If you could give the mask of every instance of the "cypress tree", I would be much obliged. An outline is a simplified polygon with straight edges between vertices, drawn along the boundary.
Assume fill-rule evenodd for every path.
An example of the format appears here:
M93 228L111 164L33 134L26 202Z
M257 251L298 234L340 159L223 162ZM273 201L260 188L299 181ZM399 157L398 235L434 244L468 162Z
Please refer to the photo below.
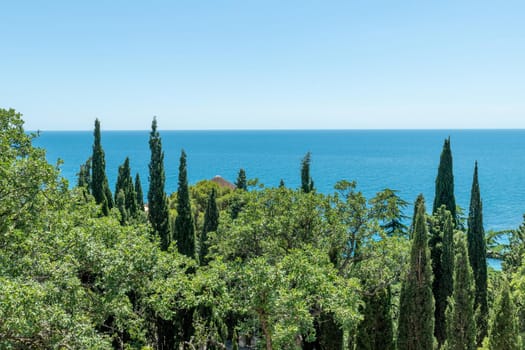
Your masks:
M128 220L130 215L128 210L126 207L126 198L123 190L122 189L117 192L116 193L115 201L115 205L118 209L121 215L121 219L120 221L121 225L125 225L126 224Z
M137 197L133 183L133 180L131 176L131 171L129 163L129 159L127 156L124 162L121 166L119 166L115 192L115 202L117 202L117 197L122 190L123 196L124 204L123 208L125 209L127 218L136 217L138 212ZM122 209L121 212L122 215Z
M449 304L446 310L446 319L447 333L445 350L474 350L477 348L476 343L476 328L475 323L473 294L474 290L474 284L472 270L468 262L468 257L467 250L464 238L458 240L456 257L455 258L454 281L454 288L451 299L449 297Z
M246 191L247 189L247 182L245 170L241 168L239 171L237 179L235 183L236 188L242 190Z
M142 188L139 173L137 173L135 179L135 185L134 183L135 188L137 207L138 211L144 211L144 200Z
M310 173L311 153L307 152L301 162L301 188L304 193L308 193L314 190L314 183L310 175Z
M94 140L92 158L92 170L91 192L95 199L96 203L101 205L102 207L103 214L107 216L109 214L109 210L113 207L113 202L106 175L105 168L105 156L101 145L100 122L97 118L95 121Z
M90 193L91 187L91 160L92 162L91 156L85 163L81 165L79 170L77 186L81 188L83 188L89 193Z
M199 258L201 265L205 265L208 261L206 257L208 253L207 233L211 232L215 232L217 230L219 222L219 213L216 202L216 193L215 188L212 188L207 202L207 206L205 212L204 220L203 229L201 233L200 240Z
M148 218L152 226L154 233L160 236L162 250L167 250L170 242L169 210L166 195L164 190L165 186L164 157L164 153L162 150L162 145L160 136L157 130L157 122L154 116L152 123L152 129L150 133L149 145L151 153L151 157L149 165L149 179L148 202Z
M490 350L517 350L522 349L522 345L518 323L514 304L511 298L508 284L505 280L500 294L496 300L491 319L488 340Z
M359 326L356 341L357 349L362 350L395 350L393 334L393 326L391 312L391 297L390 288L384 288L374 294L365 296L364 301L365 305L363 311L364 317Z
M279 188L285 188L285 183L283 179L280 179L279 186Z
M423 199L423 196L418 196L414 204L414 210L413 212L412 221L409 232L409 237L411 240L414 236L415 222L417 216L417 212L419 207L422 203Z
M178 249L180 253L193 258L197 258L195 254L195 230L189 194L187 179L186 155L183 149L181 153L179 168L178 186L177 197L177 215L174 226L174 238L177 242Z
M474 275L475 287L475 308L477 311L477 322L478 334L477 343L479 347L487 333L488 324L487 317L488 312L487 289L487 274L486 251L486 245L483 225L482 212L482 204L478 179L478 167L477 162L475 164L471 194L467 233L469 260Z
M443 205L451 212L454 224L456 227L456 203L454 193L454 187L453 166L452 155L450 145L450 138L445 139L438 169L438 173L435 182L435 195L433 207L433 214Z
M432 266L434 275L433 286L433 293L435 301L435 335L439 345L442 345L446 339L446 320L445 313L448 302L448 298L452 295L453 289L454 257L454 233L452 215L443 204L437 211L431 219L431 234L429 244L433 248L431 252ZM436 241L440 244L434 244Z
M424 200L420 194L419 204L416 215L410 257L410 266L402 285L400 297L400 308L397 345L397 349L409 350L432 349L434 345L434 301L432 291L432 276L430 256L427 241L427 231Z

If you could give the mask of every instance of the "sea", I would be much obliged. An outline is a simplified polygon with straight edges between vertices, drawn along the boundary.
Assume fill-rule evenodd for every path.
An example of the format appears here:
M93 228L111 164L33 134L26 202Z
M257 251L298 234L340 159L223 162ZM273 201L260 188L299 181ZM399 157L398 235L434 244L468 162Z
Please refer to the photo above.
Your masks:
M338 180L356 180L358 189L368 198L386 188L397 190L400 197L412 204L419 193L425 196L428 212L432 207L436 174L444 140L450 137L453 160L456 202L468 216L468 211L474 164L478 161L485 230L516 229L522 222L525 211L525 130L276 130L210 131L160 131L165 163L167 194L176 191L180 153L183 148L187 155L188 177L190 184L219 175L234 183L240 168L244 168L249 179L256 179L267 188L277 186L282 178L287 187L296 188L300 186L300 162L307 152L311 152L311 174L317 192L332 193ZM139 172L145 195L148 187L149 131L101 131L102 145L105 152L106 170L110 186L114 190L119 165L129 156L133 175ZM42 131L33 144L46 149L48 161L54 164L60 159L61 172L71 185L76 184L79 167L91 156L94 133L90 131ZM414 210L408 206L405 214L410 215Z

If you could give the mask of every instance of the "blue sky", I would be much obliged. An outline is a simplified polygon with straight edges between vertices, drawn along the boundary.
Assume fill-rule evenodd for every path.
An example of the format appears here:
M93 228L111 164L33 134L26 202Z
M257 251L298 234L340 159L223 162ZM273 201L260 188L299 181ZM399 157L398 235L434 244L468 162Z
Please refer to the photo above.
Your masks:
M525 128L525 1L351 1L285 1L219 1L19 1L1 1L0 42L0 107L16 109L24 114L27 129L56 130L90 130L96 117L101 119L103 129L149 129L153 115L157 116L160 129L324 129L387 128Z

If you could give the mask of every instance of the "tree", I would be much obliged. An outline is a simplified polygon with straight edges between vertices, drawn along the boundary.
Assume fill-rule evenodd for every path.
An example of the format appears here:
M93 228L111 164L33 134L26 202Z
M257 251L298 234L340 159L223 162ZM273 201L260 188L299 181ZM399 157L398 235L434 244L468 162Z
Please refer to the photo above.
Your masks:
M420 194L419 204L416 215L410 257L410 266L402 285L400 297L400 313L399 317L397 345L398 349L411 350L428 349L432 349L434 345L434 301L432 291L432 276L430 254L427 242L427 231L424 200Z
M177 242L178 251L183 254L189 257L196 258L195 233L195 229L193 217L191 209L191 205L187 180L186 153L182 149L180 158L178 184L177 199L177 216L175 220L173 237Z
M314 190L314 183L310 175L310 173L311 153L307 152L301 162L301 188L303 192L308 193Z
M390 286L378 291L374 294L364 295L364 309L363 311L364 317L359 326L356 339L356 345L358 350L391 350L395 349L395 345L393 335L393 327L391 311L391 297Z
M435 183L435 195L433 207L433 214L443 205L451 212L455 227L456 225L456 203L454 193L454 187L453 164L452 155L450 145L450 138L445 139L438 169L438 172Z
M474 312L474 301L473 297L474 289L474 284L472 270L468 262L468 255L465 241L462 236L458 241L456 250L454 276L454 289L446 311L446 341L445 350L476 350L476 328Z
M407 231L407 227L402 221L408 217L403 214L403 210L409 203L399 197L396 190L386 189L377 193L375 197L370 200L370 203L373 207L374 211L373 215L381 220L381 228L389 235L405 235Z
M79 170L77 186L81 188L84 188L89 194L90 192L92 179L91 181L91 165L92 161L91 156L85 163L81 165Z
M124 162L120 167L119 165L118 174L115 191L115 204L117 201L117 197L120 195L119 192L123 192L122 193L121 205L117 205L121 214L122 218L129 218L136 217L138 213L137 197L131 175L131 171L129 163L129 159L127 156ZM123 220L124 224L127 220ZM123 209L125 212L124 214Z
M235 183L236 188L242 190L246 191L247 189L247 182L245 170L242 167L239 171L237 179Z
M429 245L432 247L431 252L432 266L434 279L432 284L435 303L435 335L439 345L442 345L446 339L446 320L445 313L448 302L448 298L452 295L453 287L454 261L454 233L452 215L443 204L430 219L430 236Z
M170 242L169 210L165 190L164 153L162 150L162 145L160 136L157 130L157 120L154 116L152 123L149 142L151 157L149 165L149 179L148 202L148 217L153 229L153 232L160 237L162 250L167 250Z
M277 187L281 188L285 188L285 183L283 179L280 179L279 186Z
M135 189L137 206L139 211L144 211L144 200L141 182L140 179L139 173L137 173L135 179Z
M216 198L216 193L215 188L212 188L209 196L205 213L204 218L204 222L203 227L200 238L199 260L202 265L206 264L207 262L208 247L209 243L207 241L209 232L214 232L217 230L219 223L219 212L217 207Z
M91 192L95 199L96 203L101 205L102 207L103 214L107 216L109 214L109 210L113 207L113 201L105 170L105 156L101 145L100 122L97 118L95 121L94 140L92 158L92 173Z
M476 320L478 331L477 343L479 347L487 333L487 318L488 312L487 289L487 274L486 251L486 245L483 225L482 212L482 204L478 179L478 166L476 161L475 165L471 193L470 208L469 212L467 236L469 259L474 276L475 286L475 309L479 312Z
M517 350L522 349L520 333L514 304L510 294L509 286L507 282L504 282L500 294L496 300L492 314L488 337L489 350Z

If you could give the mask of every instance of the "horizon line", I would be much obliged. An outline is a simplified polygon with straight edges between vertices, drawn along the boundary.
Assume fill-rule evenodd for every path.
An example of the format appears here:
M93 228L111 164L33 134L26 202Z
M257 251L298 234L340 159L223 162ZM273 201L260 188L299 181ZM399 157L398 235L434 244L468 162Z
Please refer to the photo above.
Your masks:
M304 128L290 129L286 128L278 129L248 129L250 128L242 129L165 129L156 129L159 131L169 131L192 132L232 132L271 131L281 131L285 132L294 131L525 131L525 127L520 127L518 128L343 128L339 129L331 128ZM92 129L31 129L25 131L28 132L91 132L94 130ZM101 129L101 132L109 131L110 132L150 132L152 129Z

